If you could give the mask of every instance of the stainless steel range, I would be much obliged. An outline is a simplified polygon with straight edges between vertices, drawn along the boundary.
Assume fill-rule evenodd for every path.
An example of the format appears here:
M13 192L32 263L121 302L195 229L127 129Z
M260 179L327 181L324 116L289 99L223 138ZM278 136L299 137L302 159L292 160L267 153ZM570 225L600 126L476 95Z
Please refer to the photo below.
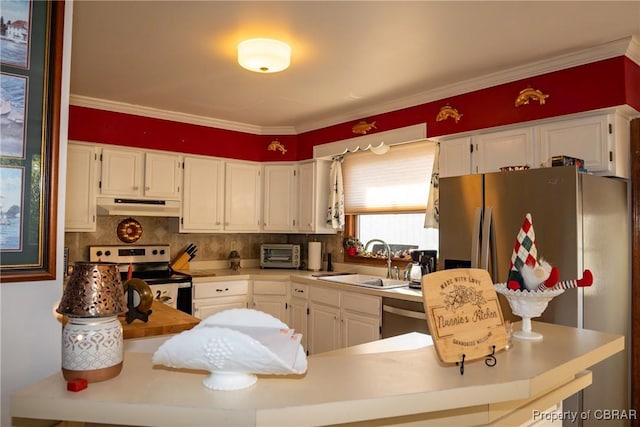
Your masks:
M126 280L130 268L132 277L144 280L152 290L155 299L189 314L192 314L192 277L186 274L173 271L170 265L171 258L169 245L131 245L127 246L90 246L89 253L90 262L112 262L118 264L122 280Z

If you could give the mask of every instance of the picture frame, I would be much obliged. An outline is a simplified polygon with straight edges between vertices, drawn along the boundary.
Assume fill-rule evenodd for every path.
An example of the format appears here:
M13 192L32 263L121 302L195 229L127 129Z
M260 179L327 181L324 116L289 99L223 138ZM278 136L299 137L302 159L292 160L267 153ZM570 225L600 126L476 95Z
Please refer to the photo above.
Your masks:
M0 283L51 280L56 279L57 193L57 182L59 158L59 144L64 1L46 2L34 0L0 0L0 32L2 36L0 42L0 154Z

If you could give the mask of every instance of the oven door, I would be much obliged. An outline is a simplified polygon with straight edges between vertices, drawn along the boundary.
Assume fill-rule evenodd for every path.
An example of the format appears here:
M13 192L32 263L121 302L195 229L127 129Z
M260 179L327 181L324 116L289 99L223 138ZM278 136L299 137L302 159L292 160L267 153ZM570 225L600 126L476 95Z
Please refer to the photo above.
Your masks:
M154 300L189 314L192 314L192 285L191 281L181 281L177 282L173 281L168 281L161 279L148 279L147 282L152 291Z

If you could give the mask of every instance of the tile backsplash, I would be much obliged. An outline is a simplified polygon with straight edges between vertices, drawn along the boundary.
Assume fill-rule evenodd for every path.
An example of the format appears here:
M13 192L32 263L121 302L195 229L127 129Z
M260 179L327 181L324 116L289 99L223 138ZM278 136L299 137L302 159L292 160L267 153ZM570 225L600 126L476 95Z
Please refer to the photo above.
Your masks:
M243 259L258 259L260 243L282 243L301 244L302 257L306 262L307 254L307 242L312 241L319 241L323 243L324 262L328 253L332 253L333 261L339 262L343 261L342 240L342 232L335 235L280 234L266 233L213 233L209 234L197 233L177 233L177 218L153 217L136 217L143 230L140 239L131 245L169 244L172 257L177 256L188 244L193 243L199 248L194 260L205 261L226 260L232 250L238 251ZM116 232L119 223L128 217L120 216L97 216L96 232L65 232L65 247L69 247L69 262L88 261L89 257L89 246L106 245L129 245L119 240Z

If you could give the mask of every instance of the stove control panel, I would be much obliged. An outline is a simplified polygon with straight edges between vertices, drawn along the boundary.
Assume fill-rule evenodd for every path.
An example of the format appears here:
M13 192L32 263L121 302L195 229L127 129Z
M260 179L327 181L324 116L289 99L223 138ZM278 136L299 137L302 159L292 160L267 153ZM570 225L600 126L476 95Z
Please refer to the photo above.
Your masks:
M90 254L90 262L111 262L121 264L151 262L170 262L170 250L169 245L156 245L134 246L90 246L89 250Z

